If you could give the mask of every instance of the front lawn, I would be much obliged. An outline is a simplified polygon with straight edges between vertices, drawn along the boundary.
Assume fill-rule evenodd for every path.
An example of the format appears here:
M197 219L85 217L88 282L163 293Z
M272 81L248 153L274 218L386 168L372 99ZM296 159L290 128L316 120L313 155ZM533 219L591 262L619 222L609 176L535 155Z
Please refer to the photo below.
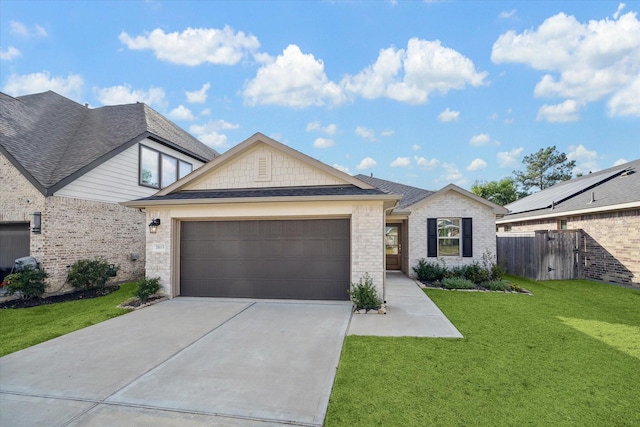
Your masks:
M326 426L360 425L403 426L568 426L628 426L640 424L640 291L627 289L588 281L558 281L536 282L510 277L512 281L531 291L534 295L429 290L425 291L461 332L465 339L393 338L348 336L345 342L326 419Z
M0 309L0 357L8 354L74 331L129 312L129 310L116 307L120 304L133 297L136 287L135 282L121 285L120 289L105 296L90 299L45 305L31 308L9 309Z

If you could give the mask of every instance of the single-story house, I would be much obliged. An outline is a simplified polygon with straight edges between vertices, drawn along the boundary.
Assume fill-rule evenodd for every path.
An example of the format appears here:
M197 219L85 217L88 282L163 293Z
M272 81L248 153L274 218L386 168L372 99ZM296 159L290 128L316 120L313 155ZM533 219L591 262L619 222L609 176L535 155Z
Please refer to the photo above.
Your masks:
M495 260L495 217L504 209L454 185L432 192L361 176L351 176L261 134L257 133L196 171L152 196L121 203L125 206L147 210L147 222L157 224L147 235L146 273L148 277L160 277L165 295L347 300L349 285L368 274L384 299L385 269L398 269L410 274L413 267L421 257L446 258L449 265L480 261L485 253Z
M580 254L580 269L582 277L602 281L640 286L640 159L639 159L560 183L505 206L510 212L497 221L499 234L507 236L519 233L547 230L582 230L580 241L576 249Z
M43 93L14 97L0 92L0 266L2 277L10 271L16 258L34 256L49 274L50 291L60 289L66 281L67 267L82 258L104 257L108 262L119 265L118 281L144 276L146 219L145 212L123 206L119 202L151 195L197 169L215 157L217 153L143 103L92 108L79 104L49 90Z

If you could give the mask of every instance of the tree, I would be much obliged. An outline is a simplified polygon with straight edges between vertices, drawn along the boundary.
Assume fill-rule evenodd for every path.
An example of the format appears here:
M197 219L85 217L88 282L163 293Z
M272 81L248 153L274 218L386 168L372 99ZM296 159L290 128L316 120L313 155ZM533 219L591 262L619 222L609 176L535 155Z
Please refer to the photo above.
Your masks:
M509 176L498 181L481 182L475 181L470 190L475 194L485 199L502 206L513 202L523 195L517 191L516 183L514 179Z
M576 164L575 160L569 161L564 153L558 152L555 146L540 149L537 153L525 156L522 162L526 167L526 171L513 171L516 183L520 185L523 190L528 193L531 188L545 189L557 183L571 179L571 172Z

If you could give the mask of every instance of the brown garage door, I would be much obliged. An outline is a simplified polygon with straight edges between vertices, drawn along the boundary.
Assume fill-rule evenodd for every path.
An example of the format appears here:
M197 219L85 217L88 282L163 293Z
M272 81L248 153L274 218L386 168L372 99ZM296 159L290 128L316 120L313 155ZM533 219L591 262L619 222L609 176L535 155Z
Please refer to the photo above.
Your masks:
M256 298L349 300L348 291L350 280L350 221L346 219L324 219L318 220L207 221L203 222L181 222L180 277L180 294L184 296L236 297Z

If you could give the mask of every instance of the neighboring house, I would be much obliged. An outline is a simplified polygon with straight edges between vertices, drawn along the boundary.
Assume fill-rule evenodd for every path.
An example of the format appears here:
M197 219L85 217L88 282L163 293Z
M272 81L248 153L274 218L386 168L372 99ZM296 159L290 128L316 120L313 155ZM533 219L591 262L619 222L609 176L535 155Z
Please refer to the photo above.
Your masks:
M510 233L546 230L582 230L582 237L576 250L581 254L580 265L581 276L585 278L617 283L640 285L640 159L560 183L505 206L511 212L497 221L498 231L506 236Z
M0 268L3 275L9 272L16 258L29 255L35 257L50 275L51 291L64 286L68 266L83 258L103 257L109 262L120 266L118 281L144 276L146 217L140 210L121 206L119 202L149 196L195 170L216 156L215 152L143 103L92 108L75 102L48 90L44 93L15 97L0 93Z
M383 298L386 268L400 268L405 272L420 258L430 256L447 258L451 266L480 259L484 251L495 257L495 212L502 212L502 208L452 185L434 193L416 189L416 198L407 193L412 187L384 188L380 179L373 183L361 177L353 177L261 134L257 133L185 178L149 197L122 203L126 206L146 209L148 222L160 220L156 232L147 234L147 276L160 278L166 295L348 300L349 284L369 275ZM427 224L438 227L437 217L442 231L447 221L449 239L435 239L427 252ZM396 247L399 258L392 260L389 255ZM397 245L407 238L408 246ZM403 200L413 201L405 207Z

